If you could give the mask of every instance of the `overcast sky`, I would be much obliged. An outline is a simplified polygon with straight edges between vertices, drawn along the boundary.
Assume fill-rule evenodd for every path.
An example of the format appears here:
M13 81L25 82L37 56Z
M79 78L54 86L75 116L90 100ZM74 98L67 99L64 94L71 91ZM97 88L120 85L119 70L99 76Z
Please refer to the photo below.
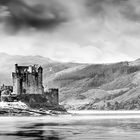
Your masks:
M115 62L128 60L132 60L140 58L140 0L0 0L0 52L3 52L14 55L39 55L47 57L59 61L67 62L68 61L79 62L98 63Z

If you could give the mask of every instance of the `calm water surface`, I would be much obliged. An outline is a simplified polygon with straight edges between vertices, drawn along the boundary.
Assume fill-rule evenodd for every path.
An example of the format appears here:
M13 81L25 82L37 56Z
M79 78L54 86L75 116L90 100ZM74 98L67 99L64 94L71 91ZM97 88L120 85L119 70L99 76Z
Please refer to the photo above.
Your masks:
M106 114L90 113L92 114L70 115L61 116L57 116L49 117L51 116L43 117L0 117L0 140L140 140L140 114L134 114L136 113L130 114Z

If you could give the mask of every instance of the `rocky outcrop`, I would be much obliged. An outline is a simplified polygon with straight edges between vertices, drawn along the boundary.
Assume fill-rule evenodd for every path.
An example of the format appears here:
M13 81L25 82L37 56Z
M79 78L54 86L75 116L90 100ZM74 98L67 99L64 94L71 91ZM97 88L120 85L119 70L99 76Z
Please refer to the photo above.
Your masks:
M37 109L30 108L29 106L22 102L1 102L0 105L0 116L39 116L52 115L67 114L67 111L61 106L56 107L58 108L52 108L52 110L47 109L43 108Z

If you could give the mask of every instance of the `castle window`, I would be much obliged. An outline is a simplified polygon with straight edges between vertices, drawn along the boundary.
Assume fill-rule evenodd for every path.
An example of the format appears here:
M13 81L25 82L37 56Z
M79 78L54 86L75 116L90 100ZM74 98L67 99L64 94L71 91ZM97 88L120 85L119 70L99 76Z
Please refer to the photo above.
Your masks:
M26 94L26 89L23 89L23 93Z

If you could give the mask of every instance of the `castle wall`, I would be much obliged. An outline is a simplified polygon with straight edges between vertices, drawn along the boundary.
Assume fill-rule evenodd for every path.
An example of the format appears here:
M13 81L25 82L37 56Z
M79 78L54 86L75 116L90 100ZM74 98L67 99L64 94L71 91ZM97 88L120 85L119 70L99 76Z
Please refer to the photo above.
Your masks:
M28 79L27 82L28 80L27 85L27 93L30 94L42 94L44 93L40 92L38 84L38 80L35 74L29 73L28 75Z
M13 93L17 94L18 96L20 94L21 90L21 83L20 79L17 74L13 73Z
M44 99L45 99L45 103L51 106L55 106L59 105L59 90L57 89L49 89L49 91L45 93L44 94L43 79L43 71L42 67L37 68L36 66L28 66L30 67L24 66L18 66L16 63L15 68L15 73L12 73L13 81L13 93L21 96L18 97L40 97Z
M43 94L44 91L42 81L43 80L42 77L42 73L43 71L41 67L38 68L38 69L34 66L28 66L30 67L24 66L18 66L16 63L15 68L15 73L12 74L13 78L13 83L14 93L17 94Z
M59 90L57 89L49 89L49 91L45 93L46 95L46 97L52 106L57 106L59 103Z
M25 94L26 94L28 86L28 82L27 73L24 73L22 83L22 93Z
M38 73L37 82L38 92L43 94L44 93L43 80L43 69L41 67L38 69Z

